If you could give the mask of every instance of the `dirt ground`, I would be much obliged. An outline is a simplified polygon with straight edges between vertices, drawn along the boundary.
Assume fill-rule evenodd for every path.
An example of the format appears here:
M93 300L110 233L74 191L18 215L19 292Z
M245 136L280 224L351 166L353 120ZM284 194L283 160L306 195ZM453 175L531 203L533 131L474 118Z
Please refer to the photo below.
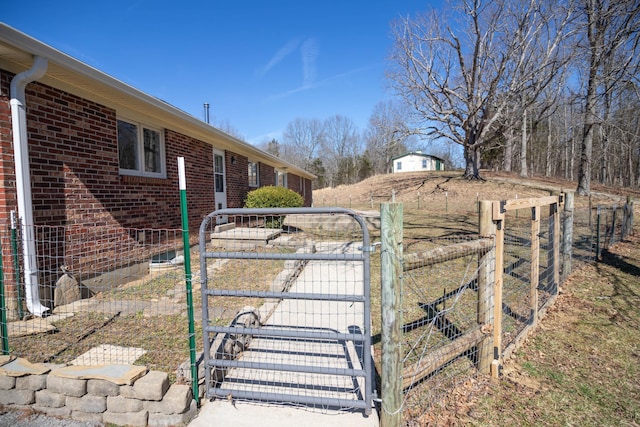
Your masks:
M388 175L378 175L367 179L357 184L314 190L313 200L316 207L333 206L350 207L356 209L376 209L379 203L393 201L402 202L409 208L417 208L429 211L448 211L452 212L475 211L477 200L499 200L547 196L554 191L574 191L577 186L575 182L548 178L533 178L523 179L514 174L485 171L481 172L485 181L470 181L463 179L461 171L445 171L443 172L408 172ZM640 199L640 190L632 190L601 186L592 182L592 191L591 202L593 206L599 203L623 203L627 196ZM576 196L575 207L588 206L590 197Z

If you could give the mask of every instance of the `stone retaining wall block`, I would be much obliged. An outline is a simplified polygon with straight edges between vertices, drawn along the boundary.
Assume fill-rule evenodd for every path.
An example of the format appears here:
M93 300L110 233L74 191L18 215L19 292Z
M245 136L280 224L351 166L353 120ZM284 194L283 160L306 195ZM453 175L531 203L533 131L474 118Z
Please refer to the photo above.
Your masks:
M85 395L87 390L86 386L87 380L65 378L50 374L47 378L47 389L53 392L64 394L68 396L81 397Z
M136 399L130 398L126 398L122 396L108 396L107 399L107 411L117 413L138 412L144 409L143 405L143 401Z
M59 408L65 406L66 400L66 396L63 394L51 392L46 389L36 391L35 396L36 401L36 405L49 408Z
M87 393L91 395L107 397L108 396L118 396L120 391L120 386L112 382L105 380L94 379L90 379L87 383Z
M148 411L144 410L139 412L131 413L121 413L105 412L102 417L102 421L105 423L109 423L118 425L123 426L138 426L143 427L147 426L148 416Z

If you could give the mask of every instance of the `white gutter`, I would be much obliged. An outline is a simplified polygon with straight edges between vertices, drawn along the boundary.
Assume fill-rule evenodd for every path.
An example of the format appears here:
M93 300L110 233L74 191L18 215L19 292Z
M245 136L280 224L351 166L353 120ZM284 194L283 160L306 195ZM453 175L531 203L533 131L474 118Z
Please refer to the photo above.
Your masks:
M39 295L38 268L36 254L29 160L27 126L25 104L25 89L27 84L43 77L48 67L48 60L39 56L35 56L32 68L17 75L12 79L10 88L12 124L16 179L16 186L19 218L22 234L22 241L26 302L28 310L34 315L42 317L49 309L41 304Z

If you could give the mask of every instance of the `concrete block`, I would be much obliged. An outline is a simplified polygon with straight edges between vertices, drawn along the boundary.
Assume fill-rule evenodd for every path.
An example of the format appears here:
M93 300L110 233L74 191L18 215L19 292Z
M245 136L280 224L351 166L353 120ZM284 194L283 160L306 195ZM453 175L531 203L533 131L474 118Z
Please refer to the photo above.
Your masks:
M79 411L93 413L101 413L107 410L107 401L106 397L88 395L88 394L81 397L67 396L66 401L66 405L73 411Z
M126 398L122 396L108 396L107 399L107 411L116 413L135 412L140 412L143 408L143 401L138 399Z
M66 402L66 396L63 394L51 392L45 389L43 390L36 391L35 395L35 399L36 405L44 407L53 408L59 408L65 406Z
M71 415L71 411L68 407L64 406L60 407L48 407L35 404L31 408L46 415L54 417L65 418L69 418Z
M68 396L79 397L86 395L87 385L87 380L79 379L72 379L59 377L50 373L47 378L47 389L52 392L64 394Z
M192 392L190 386L187 385L173 384L165 394L161 401L144 401L144 407L151 413L180 414L188 410L192 399Z
M45 389L47 384L47 375L29 375L22 377L16 377L16 383L15 388L22 390L31 390L36 391Z
M103 414L99 413L79 411L71 411L71 418L78 421L92 423L98 423L102 424L103 420Z
M186 425L196 417L198 408L195 400L192 400L188 410L180 414L171 414L171 415L159 413L149 414L148 423L149 427L169 427L181 425Z
M147 425L148 417L149 413L145 410L133 413L114 413L108 411L102 414L102 420L105 424L109 423L121 426L141 426L143 427Z
M35 391L29 390L17 390L13 389L11 390L0 390L0 404L5 405L32 405L35 401Z
M168 373L157 371L151 371L146 375L137 380L133 385L133 389L135 393L135 397L142 400L154 400L158 401L162 399L169 387Z
M15 386L15 382L16 378L14 377L9 376L5 375L0 375L0 390L9 390L14 388Z
M87 380L87 393L91 395L104 397L109 396L118 396L120 392L120 386L112 382L104 380L95 379Z

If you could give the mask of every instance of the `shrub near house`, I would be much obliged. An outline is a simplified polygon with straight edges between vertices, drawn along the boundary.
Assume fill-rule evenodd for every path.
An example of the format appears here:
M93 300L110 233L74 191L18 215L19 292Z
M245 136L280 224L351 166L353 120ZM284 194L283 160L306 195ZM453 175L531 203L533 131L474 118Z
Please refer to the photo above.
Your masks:
M300 194L292 190L278 186L265 186L252 191L248 193L244 207L247 208L276 208L299 207L304 206L304 199ZM278 228L282 225L283 217L269 217L266 221L267 227Z

